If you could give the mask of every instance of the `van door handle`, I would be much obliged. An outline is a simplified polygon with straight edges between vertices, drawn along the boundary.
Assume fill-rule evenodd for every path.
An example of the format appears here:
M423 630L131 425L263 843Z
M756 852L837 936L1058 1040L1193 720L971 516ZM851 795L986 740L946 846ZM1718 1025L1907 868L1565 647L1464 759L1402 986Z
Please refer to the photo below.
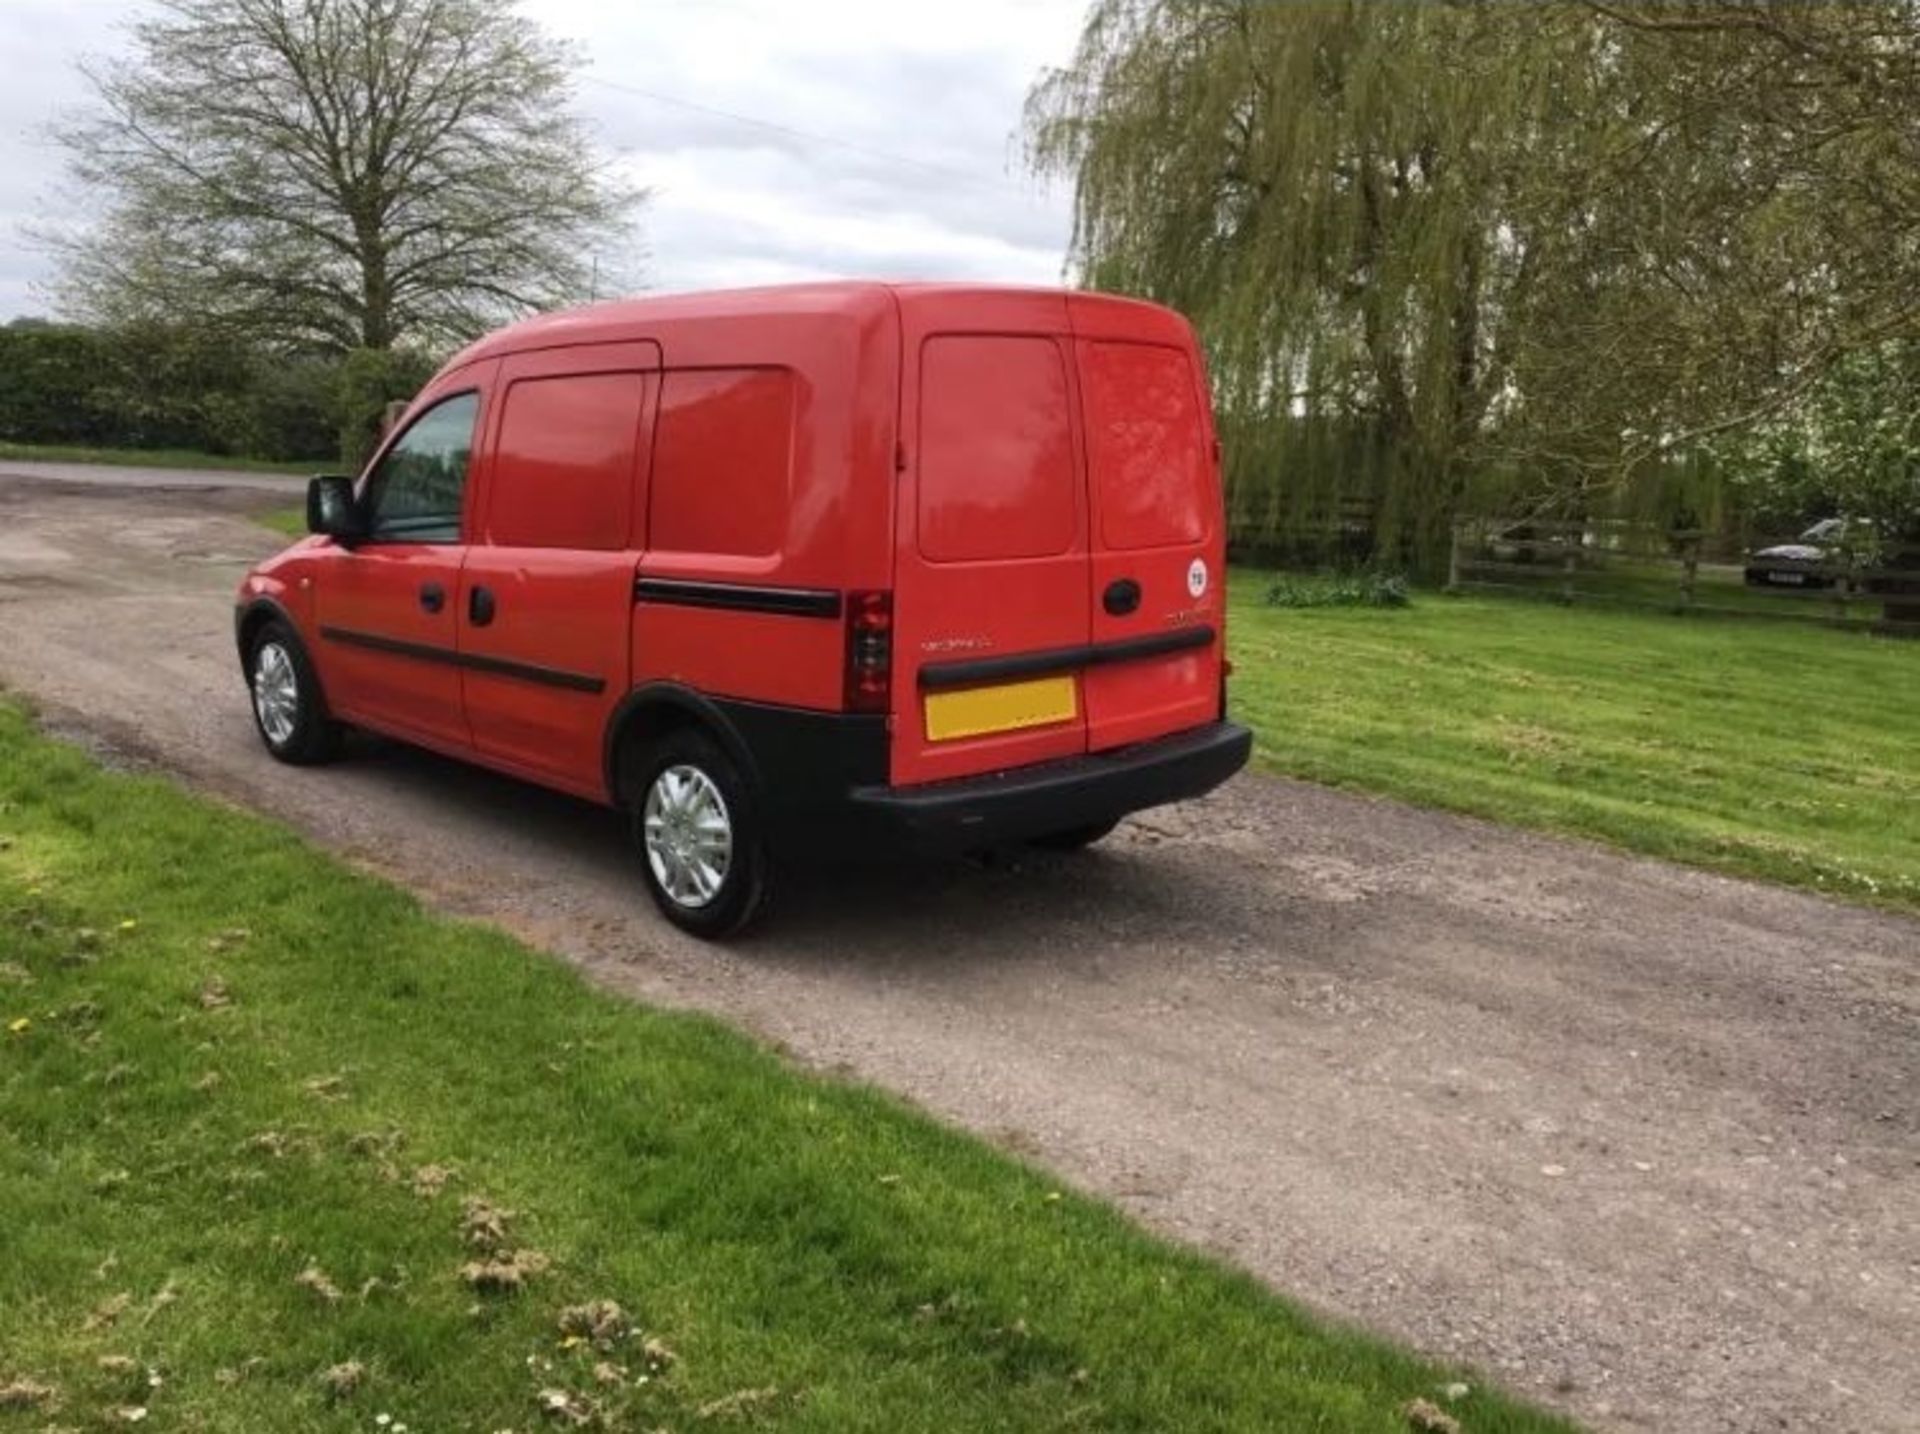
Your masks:
M1142 599L1142 590L1138 581L1131 578L1121 578L1111 583L1105 590L1103 597L1103 609L1111 616L1125 616L1137 610Z
M418 595L421 607L428 613L437 614L443 609L445 600L445 589L439 582L427 582L420 587Z
M483 586L474 586L469 593L468 613L470 622L473 626L482 627L489 625L494 618L496 610L495 598L491 590Z

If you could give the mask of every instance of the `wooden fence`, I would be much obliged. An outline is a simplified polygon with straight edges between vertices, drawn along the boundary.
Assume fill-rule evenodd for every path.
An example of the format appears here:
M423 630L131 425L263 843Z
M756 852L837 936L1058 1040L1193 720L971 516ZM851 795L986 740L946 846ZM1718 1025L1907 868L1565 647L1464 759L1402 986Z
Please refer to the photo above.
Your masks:
M1750 619L1806 622L1920 638L1920 548L1881 545L1868 554L1850 553L1843 545L1803 544L1797 535L1751 540L1743 547L1718 534L1604 520L1579 522L1492 517L1461 522L1454 531L1448 582L1450 590L1495 592L1569 603L1591 603ZM1812 550L1797 556L1763 556L1764 550L1785 544Z

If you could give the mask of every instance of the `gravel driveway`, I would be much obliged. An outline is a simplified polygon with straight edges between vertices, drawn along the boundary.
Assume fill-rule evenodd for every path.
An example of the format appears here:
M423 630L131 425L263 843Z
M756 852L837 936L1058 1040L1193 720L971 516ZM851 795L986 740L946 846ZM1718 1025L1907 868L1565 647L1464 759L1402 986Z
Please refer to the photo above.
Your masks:
M299 773L270 764L251 732L231 639L230 595L242 565L277 542L245 517L273 497L203 474L213 488L121 487L102 469L74 483L0 476L0 681L37 699L52 725L284 818L350 858L548 946L637 998L715 1012L784 1046L799 1061L877 1081L1106 1195L1154 1228L1219 1253L1326 1312L1379 1329L1608 1429L1920 1429L1920 924L1392 803L1251 775L1204 802L1150 813L1083 857L810 881L757 940L727 951L693 945L651 914L610 813L413 751L368 742L339 768Z

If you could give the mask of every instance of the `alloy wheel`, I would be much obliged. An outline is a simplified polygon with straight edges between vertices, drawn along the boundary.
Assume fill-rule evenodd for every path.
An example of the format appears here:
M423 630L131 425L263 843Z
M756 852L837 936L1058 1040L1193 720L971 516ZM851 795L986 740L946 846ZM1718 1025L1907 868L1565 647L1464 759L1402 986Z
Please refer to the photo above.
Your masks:
M733 859L733 828L728 808L717 784L699 767L683 764L663 767L648 790L642 816L643 847L655 881L672 902L687 910L702 910L714 900L725 883Z
M277 747L283 746L291 740L297 726L299 711L299 695L297 674L290 654L279 642L269 641L262 644L255 654L252 681L252 692L256 714L262 730L270 743Z

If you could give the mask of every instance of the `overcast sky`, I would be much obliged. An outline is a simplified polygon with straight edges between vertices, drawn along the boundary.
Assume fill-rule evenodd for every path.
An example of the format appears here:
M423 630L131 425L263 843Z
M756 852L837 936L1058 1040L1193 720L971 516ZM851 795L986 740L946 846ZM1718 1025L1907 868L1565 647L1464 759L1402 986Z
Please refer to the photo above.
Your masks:
M1024 92L1039 70L1068 58L1084 7L1081 0L957 0L936 4L855 0L526 0L524 11L583 48L579 103L603 148L654 196L641 220L645 280L653 290L671 290L831 276L985 279L1045 283L1059 280L1069 217L1065 187L1043 188L1024 174L1016 134ZM142 6L113 0L0 0L0 319L49 310L38 288L46 263L22 238L20 225L57 216L64 201L61 158L39 132L56 113L88 101L76 61L122 51L125 24Z

